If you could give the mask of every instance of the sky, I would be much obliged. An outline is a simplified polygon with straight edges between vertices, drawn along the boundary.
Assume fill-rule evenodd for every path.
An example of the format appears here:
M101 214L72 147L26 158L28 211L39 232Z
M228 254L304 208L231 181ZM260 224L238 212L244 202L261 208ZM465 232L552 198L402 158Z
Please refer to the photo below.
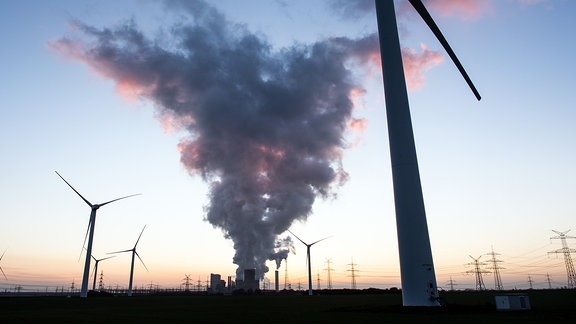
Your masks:
M306 285L306 248L285 230L289 229L307 243L331 237L311 247L314 284L326 287L328 258L334 287L349 288L353 263L358 288L401 287L382 78L374 38L377 27L371 1L235 1L179 2L143 1L1 1L0 38L4 44L0 53L1 158L0 252L5 252L0 264L7 278L0 279L1 290L10 290L19 285L28 291L80 286L84 260L81 254L90 208L53 172L57 171L93 204L136 193L143 194L104 206L98 211L92 255L103 259L110 252L132 248L145 224L137 249L148 270L136 263L134 286L180 287L186 274L204 283L211 272L234 277L238 268L232 258L242 256L240 243L263 242L265 252L276 236L293 240L293 248L282 246L273 251L288 254L288 283ZM574 229L576 182L576 112L571 94L576 84L576 65L573 59L576 3L568 0L430 0L425 3L483 97L478 103L434 36L405 1L396 2L422 184L438 286L444 288L452 277L457 289L475 288L471 256L488 262L492 248L497 254L504 288L528 288L530 276L534 288L547 288L546 273L556 288L567 284L563 256L549 253L562 247L554 232ZM243 216L259 212L279 223L250 232L252 240L244 241L246 224L232 211L226 193L241 186L240 194L259 198ZM105 286L127 287L131 255L125 253L99 263ZM289 111L316 125L299 128L281 115ZM273 281L276 262L268 259L266 277ZM225 102L231 110L212 110L213 103ZM492 274L483 276L487 288L494 287ZM282 288L287 265L283 260L280 269ZM295 167L284 162L304 155ZM301 176L308 186L291 185ZM290 198L306 203L283 206ZM332 111L333 123L323 117ZM262 70L252 76L254 65Z

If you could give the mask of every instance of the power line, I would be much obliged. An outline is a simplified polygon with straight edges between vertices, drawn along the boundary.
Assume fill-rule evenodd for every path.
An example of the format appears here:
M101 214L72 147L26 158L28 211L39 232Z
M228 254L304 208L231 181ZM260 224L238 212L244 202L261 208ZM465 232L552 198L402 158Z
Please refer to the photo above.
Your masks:
M576 237L572 236L568 236L566 235L570 230L563 232L552 230L555 233L559 235L550 238L553 239L560 239L562 244L562 248L547 253L559 254L563 254L567 275L567 280L568 288L576 288L576 271L575 271L571 256L571 253L576 253L576 249L569 249L566 239L576 239Z

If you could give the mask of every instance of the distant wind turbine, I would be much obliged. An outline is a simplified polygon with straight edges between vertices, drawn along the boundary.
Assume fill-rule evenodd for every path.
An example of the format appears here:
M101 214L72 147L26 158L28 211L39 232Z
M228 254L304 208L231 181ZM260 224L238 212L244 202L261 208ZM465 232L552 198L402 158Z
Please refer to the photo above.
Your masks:
M380 44L389 139L394 192L403 302L403 306L439 306L438 293L421 186L404 73L394 5L394 0L375 0ZM461 64L436 24L420 0L408 0L420 15L438 39L461 73L478 100L482 99Z
M93 255L92 257L95 262L93 280L93 286L92 290L94 290L95 292L97 274L98 266L99 262L102 261L115 257L116 256L105 257L107 258L96 259Z
M7 277L4 272L1 266L0 265L0 270L5 278L7 280L8 280ZM7 250L7 248L3 253L1 257L0 255L0 261L1 261L4 255Z
M86 256L83 275L82 284L80 293L80 297L86 298L88 294L88 284L90 269L91 254L93 242L94 230L95 223L96 217L96 213L99 208L110 203L123 199L139 195L141 194L135 194L123 197L108 201L104 203L98 204L92 204L85 198L69 183L56 171L55 171L58 176L85 202L90 206L91 210L90 217L84 241L85 245L87 237L88 239L88 245L86 248Z
M308 276L308 293L311 297L312 293L312 287L311 266L311 261L310 250L311 246L319 242L327 239L331 237L329 236L309 244L306 243L293 233L289 230L288 231L307 247L307 256Z
M136 250L137 245L142 235L144 230L147 226L145 225L140 234L133 248L131 249L120 251L108 253L108 254L112 254L128 252L132 252L131 265L129 281L128 297L132 295L133 278L134 270L135 257L136 255L148 272L148 269L139 255Z

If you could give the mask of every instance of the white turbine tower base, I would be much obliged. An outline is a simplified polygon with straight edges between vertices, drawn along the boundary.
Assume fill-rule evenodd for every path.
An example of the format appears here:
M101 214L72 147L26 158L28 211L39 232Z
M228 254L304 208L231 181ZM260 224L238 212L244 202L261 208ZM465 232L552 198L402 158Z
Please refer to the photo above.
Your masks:
M375 0L380 44L391 160L394 192L403 304L405 306L439 306L438 293L423 198L412 126L395 13L394 0ZM420 0L409 0L437 37L464 77L479 101L480 96L445 39Z

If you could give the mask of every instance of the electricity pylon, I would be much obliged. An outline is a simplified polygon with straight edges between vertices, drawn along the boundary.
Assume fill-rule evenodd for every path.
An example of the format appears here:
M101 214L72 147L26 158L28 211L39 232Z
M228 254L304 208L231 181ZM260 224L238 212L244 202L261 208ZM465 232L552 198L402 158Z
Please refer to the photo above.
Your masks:
M497 259L496 256L501 254L495 253L493 247L492 248L491 252L486 254L491 256L490 263L490 264L487 268L492 270L493 274L494 274L495 290L503 290L503 286L499 269L505 269L497 264L503 261Z
M185 274L185 278L181 279L184 281L185 291L188 292L190 291L190 286L192 285L190 275Z
M552 281L548 272L546 275L548 286L549 289L552 289Z
M352 260L350 264L347 264L352 267L348 270L347 271L351 272L351 289L355 290L356 288L357 290L356 279L356 272L359 270L355 269L356 264Z
M331 289L333 288L332 286L331 273L333 270L330 265L331 261L330 257L329 259L328 257L325 262L327 264L327 268L325 269L323 269L327 271L327 289Z
M481 266L485 266L487 264L479 261L481 257L475 258L471 256L469 257L472 258L474 262L472 263L468 263L468 265L472 265L474 266L474 270L470 270L465 273L474 273L476 277L476 285L475 289L478 290L486 290L483 280L482 274L484 273L488 273L490 272L482 269L481 270Z
M452 276L450 276L450 280L448 282L448 286L449 286L451 291L455 291L454 286L458 285L455 280L452 279Z
M562 248L554 251L548 252L549 253L559 254L563 254L567 273L567 284L568 288L576 288L576 271L575 271L571 256L572 253L576 253L576 249L569 249L566 239L576 239L576 237L566 235L570 230L563 232L552 230L555 233L559 235L551 238L552 239L560 239L562 244Z
M99 278L99 283L98 287L100 292L102 292L104 289L103 272L102 270Z

